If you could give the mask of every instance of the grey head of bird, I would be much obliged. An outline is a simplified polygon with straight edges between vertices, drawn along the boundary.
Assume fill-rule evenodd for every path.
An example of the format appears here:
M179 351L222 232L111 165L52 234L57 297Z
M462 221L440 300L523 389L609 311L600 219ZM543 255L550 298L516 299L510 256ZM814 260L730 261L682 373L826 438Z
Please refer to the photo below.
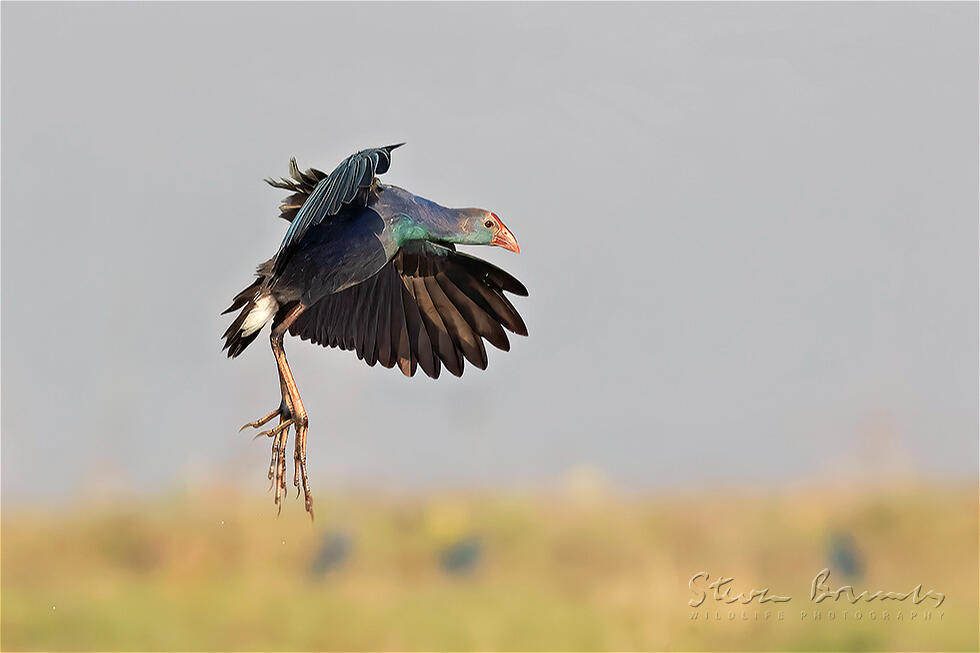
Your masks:
M458 216L458 237L452 241L459 244L472 245L486 245L499 246L519 254L520 249L516 239L513 234L503 223L495 213L479 208L456 209Z

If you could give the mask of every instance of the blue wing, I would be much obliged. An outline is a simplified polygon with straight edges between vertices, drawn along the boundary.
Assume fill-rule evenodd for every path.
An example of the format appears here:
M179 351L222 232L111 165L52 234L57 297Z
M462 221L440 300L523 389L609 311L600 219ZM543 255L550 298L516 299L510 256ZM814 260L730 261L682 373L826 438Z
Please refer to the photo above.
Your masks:
M337 214L345 204L350 204L355 198L359 190L370 187L376 175L384 174L390 167L390 155L392 150L405 143L383 147L366 149L348 157L330 174L318 182L290 224L277 254L275 268L278 273L288 257L288 253L302 238L311 227L321 223L326 218Z

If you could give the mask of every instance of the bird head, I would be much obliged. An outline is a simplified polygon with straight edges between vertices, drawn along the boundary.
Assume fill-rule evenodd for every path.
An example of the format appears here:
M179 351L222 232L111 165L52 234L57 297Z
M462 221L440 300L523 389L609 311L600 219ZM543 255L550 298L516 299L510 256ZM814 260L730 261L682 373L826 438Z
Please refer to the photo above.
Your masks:
M464 229L467 233L463 243L467 244L500 246L516 253L520 252L519 246L513 234L502 222L496 214L482 209L468 209L464 212L468 214L464 222Z

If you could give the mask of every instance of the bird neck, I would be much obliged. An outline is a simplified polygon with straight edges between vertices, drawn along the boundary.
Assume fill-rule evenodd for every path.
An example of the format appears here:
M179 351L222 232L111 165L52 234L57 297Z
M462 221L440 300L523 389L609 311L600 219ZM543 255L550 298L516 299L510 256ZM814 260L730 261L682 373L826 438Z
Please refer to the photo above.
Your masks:
M398 215L394 220L391 230L392 238L399 247L413 241L430 240L437 240L431 230L428 226L417 221L406 215Z
M425 198L415 195L396 187L389 186L379 199L379 203L384 205L382 212L391 216L388 221L391 238L398 247L410 242L423 240L434 242L465 244L487 244L484 237L480 234L473 233L471 225L478 209L454 209L445 207Z
M392 224L392 237L398 245L403 245L409 242L422 240L434 242L464 244L483 244L463 227L464 222L456 209L448 209L441 206L438 211L424 211L417 215L397 215Z

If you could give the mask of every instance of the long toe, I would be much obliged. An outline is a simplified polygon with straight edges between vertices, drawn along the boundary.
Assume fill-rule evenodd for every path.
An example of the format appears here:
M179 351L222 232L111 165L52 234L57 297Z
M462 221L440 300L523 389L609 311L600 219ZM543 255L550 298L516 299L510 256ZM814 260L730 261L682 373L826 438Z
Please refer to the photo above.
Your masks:
M247 423L240 428L239 433L247 428L258 428L263 426L277 416L281 414L281 409L278 408L268 414L254 421Z

